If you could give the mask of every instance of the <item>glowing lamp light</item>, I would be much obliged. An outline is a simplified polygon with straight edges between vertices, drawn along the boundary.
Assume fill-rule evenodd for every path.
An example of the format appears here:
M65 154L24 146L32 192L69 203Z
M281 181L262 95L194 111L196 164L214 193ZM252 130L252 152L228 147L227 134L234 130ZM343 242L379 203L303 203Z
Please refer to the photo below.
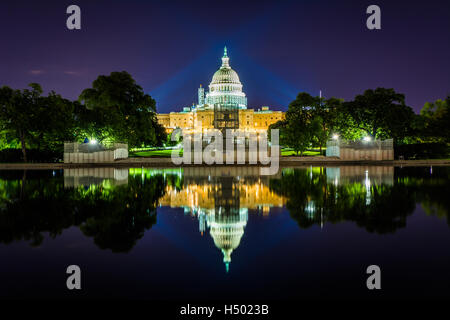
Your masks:
M367 136L363 138L363 141L367 142L371 141L371 137L369 136Z
M334 134L332 137L332 139L337 140L338 140L339 136L338 134Z
M89 143L92 144L96 144L97 142L97 140L96 139L92 139L92 141L91 139Z

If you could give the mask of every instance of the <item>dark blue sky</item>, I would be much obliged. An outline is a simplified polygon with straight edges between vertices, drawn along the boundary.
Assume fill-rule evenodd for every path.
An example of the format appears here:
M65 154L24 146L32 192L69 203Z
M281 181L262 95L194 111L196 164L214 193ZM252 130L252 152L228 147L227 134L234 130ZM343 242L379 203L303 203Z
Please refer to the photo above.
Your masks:
M156 99L159 112L177 111L195 101L199 84L207 86L219 65L224 45L228 46L231 66L238 72L248 97L249 107L255 108L266 105L285 110L289 102L302 90L316 95L321 89L325 96L349 99L369 88L390 87L405 94L409 104L418 112L425 102L445 97L450 91L450 5L448 1L328 1L249 1L169 1L120 0L58 1L16 1L3 1L0 5L0 84L22 89L30 82L40 82L46 90L54 90L68 98L75 99L98 75L123 70L130 72L144 90ZM82 12L82 30L72 31L66 29L66 7L71 4L80 5ZM366 28L366 7L371 4L378 4L382 11L382 30L371 31Z

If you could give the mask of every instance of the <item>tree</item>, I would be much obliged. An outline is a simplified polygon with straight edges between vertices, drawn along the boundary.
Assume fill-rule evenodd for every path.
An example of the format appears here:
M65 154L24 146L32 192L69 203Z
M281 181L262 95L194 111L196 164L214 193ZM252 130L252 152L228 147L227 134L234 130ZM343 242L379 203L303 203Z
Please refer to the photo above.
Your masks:
M445 101L440 99L436 101L431 103L427 102L421 110L420 112L420 116L422 119L422 135L427 138L437 142L443 142L450 143L450 97L449 95Z
M361 95L357 95L354 100L344 103L345 108L345 112L351 116L355 122L357 128L364 130L370 136L381 139L392 138L396 141L400 140L407 136L411 129L411 123L414 116L414 112L410 107L405 105L405 98L404 94L396 93L394 89L378 88L374 90L368 89Z
M336 114L335 124L333 130L336 134L338 134L340 138L350 140L359 140L363 138L367 133L363 130L357 126L356 122L351 115L347 113L346 109L343 102L339 107Z
M58 94L52 91L45 97L40 97L40 102L36 111L35 127L35 131L32 136L34 141L34 144L39 151L42 149L57 151L63 151L63 141L72 141L74 137L75 120L74 113L74 106L73 102L63 98Z
M113 130L110 123L107 118L109 115L101 108L88 109L77 101L74 104L74 116L76 120L77 125L75 131L75 140L82 142L87 138L91 139L95 139L101 142L108 140L109 138L113 136Z
M311 106L318 105L318 97L313 97L307 93L299 93L296 99L289 104L288 110L286 113L286 118L282 136L285 144L293 148L296 153L302 155L305 150L310 146L315 136L319 134L321 128L321 124L319 120L312 117Z
M24 161L27 162L27 142L32 136L33 131L35 131L39 122L39 109L40 97L42 93L42 89L40 85L36 83L32 83L28 86L32 89L16 90L14 90L6 86L0 87L0 121L3 130L7 130L13 133L14 135L20 142Z
M290 134L286 134L286 137L292 137L290 144L304 144L302 148L306 148L312 143L320 148L320 153L333 133L340 131L348 132L342 113L342 106L343 100L335 98L326 99L321 97L314 97L307 93L301 92L294 101L292 101L286 114L286 119L291 118L285 124L287 133L291 130ZM293 122L292 119L299 118Z
M318 145L321 153L322 153L322 147L325 146L330 137L335 130L338 124L339 117L338 115L342 101L341 99L333 98L327 99L315 97L314 99L314 103L311 107L312 116L315 121L317 121L319 128L316 132L315 139L316 144Z
M286 136L286 127L287 123L286 120L280 120L276 122L270 125L269 124L268 133L268 137L269 141L272 141L272 130L279 130L279 144L282 145L287 145Z
M166 146L175 146L182 142L183 140L182 130L181 129L177 127L169 134L167 134Z
M129 146L139 147L145 145L161 145L166 139L164 130L160 124L158 124L156 117L156 102L150 95L145 94L143 90L127 72L124 71L120 72L112 72L109 76L101 75L94 81L91 88L83 90L78 100L85 105L88 110L82 117L90 124L85 126L92 132L97 133L102 132L101 137L95 136L97 140L107 139L118 141L128 142Z
M20 142L24 161L27 162L27 148L35 147L40 152L42 149L54 151L62 151L62 145L65 140L72 140L73 133L73 129L75 125L75 120L73 116L73 103L52 91L46 97L42 95L42 89L39 84L33 83L29 85L32 89L18 90L14 90L5 86L0 89L0 121L1 129L5 134Z

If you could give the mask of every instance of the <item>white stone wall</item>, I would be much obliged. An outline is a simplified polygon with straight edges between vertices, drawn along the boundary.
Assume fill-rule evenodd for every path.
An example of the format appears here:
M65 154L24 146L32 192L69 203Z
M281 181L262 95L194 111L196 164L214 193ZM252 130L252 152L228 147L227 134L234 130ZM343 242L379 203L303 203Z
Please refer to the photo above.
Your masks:
M393 142L392 139L381 141L377 140L370 142L366 142L367 146L361 146L361 142L341 141L331 141L327 142L326 156L336 156L343 160L354 160L358 161L363 160L394 160Z
M128 146L125 144L115 144L113 149L94 152L79 152L78 149L77 144L69 143L65 144L64 163L99 163L112 162L115 160L128 158Z

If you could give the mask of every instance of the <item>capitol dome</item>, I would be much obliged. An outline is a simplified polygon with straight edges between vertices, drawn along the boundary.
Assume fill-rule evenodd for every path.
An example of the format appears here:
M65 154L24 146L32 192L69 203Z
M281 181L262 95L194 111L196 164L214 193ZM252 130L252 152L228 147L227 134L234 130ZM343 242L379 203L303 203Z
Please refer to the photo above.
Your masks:
M234 106L240 109L247 109L247 99L245 94L242 90L243 87L238 76L237 72L232 69L229 64L229 58L227 54L227 49L225 46L224 50L224 54L222 58L222 65L214 74L211 82L209 86L209 91L206 95L206 104L212 106L216 105L223 106Z
M238 74L229 66L228 59L230 59L226 56L226 52L225 50L225 55L222 59L223 63L219 70L214 73L212 80L210 85L217 84L236 84L241 85Z
M225 264L227 272L231 261L231 253L239 246L241 239L244 234L244 229L247 223L248 217L248 211L242 209L236 214L226 214L214 213L207 217L207 223L210 228L210 234L212 237L217 248L221 249L223 256L223 261Z

